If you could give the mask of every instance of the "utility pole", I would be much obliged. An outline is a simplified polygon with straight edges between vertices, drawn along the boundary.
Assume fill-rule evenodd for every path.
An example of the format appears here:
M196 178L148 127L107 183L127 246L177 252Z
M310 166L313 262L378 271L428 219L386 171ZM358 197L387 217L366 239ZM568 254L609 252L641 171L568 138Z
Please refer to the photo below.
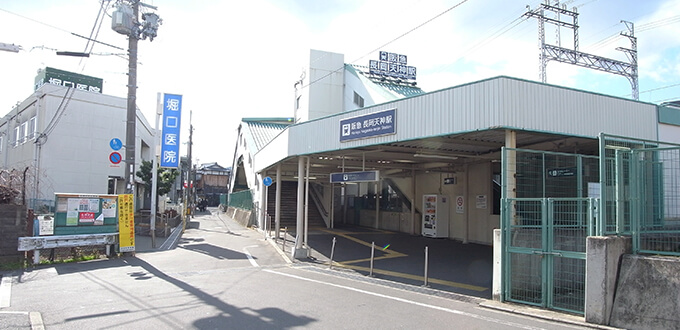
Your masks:
M156 10L156 7L144 4L137 0L118 0L116 4L117 8L112 15L112 29L118 33L123 34L128 36L128 51L129 55L128 76L127 117L126 115L125 167L126 193L134 194L135 190L134 184L135 168L136 122L136 105L137 71L138 45L139 38L144 39L149 37L151 42L156 35L158 27L161 22L160 18L154 13L145 13L141 16L145 23L140 23L139 18L139 14L140 6Z
M190 125L189 129L190 131L189 136L188 149L187 156L188 154L187 185L187 205L190 209L190 213L193 218L195 210L193 206L193 188L194 180L193 176L192 167L192 137L193 133L192 118L192 111L190 111Z

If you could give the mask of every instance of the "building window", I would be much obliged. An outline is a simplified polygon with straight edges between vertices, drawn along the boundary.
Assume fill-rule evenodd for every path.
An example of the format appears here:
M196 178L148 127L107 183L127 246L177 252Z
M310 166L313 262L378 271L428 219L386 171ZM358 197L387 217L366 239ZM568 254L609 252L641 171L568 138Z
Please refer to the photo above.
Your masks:
M3 147L4 137L2 136L0 136L0 154L3 150L4 146Z
M26 142L27 132L28 127L28 123L27 122L23 122L20 126L19 135L19 143L23 143Z
M19 132L20 128L18 126L14 128L13 143L14 146L17 146L19 144L20 134L19 136L20 130Z
M355 92L354 93L354 104L361 108L364 107L364 99L360 95Z
M36 137L36 130L37 118L34 116L29 120L28 124L27 139L32 139Z

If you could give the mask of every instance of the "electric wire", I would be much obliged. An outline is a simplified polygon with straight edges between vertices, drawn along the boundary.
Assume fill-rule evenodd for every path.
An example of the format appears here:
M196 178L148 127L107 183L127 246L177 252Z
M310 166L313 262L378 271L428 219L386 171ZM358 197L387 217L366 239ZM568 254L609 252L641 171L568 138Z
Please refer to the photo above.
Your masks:
M100 44L120 50L126 51L125 49L120 47L103 42L89 38L73 32L68 31L62 28L40 21L12 12L2 8L0 10L7 13L42 25L70 34L77 37L81 38Z
M427 24L444 15L454 9L467 2L469 0L462 0L451 7L438 14L422 23L393 39L383 44L375 49L370 51L349 63L355 63L371 54L396 41L411 33ZM344 64L343 66L326 74L321 77L309 82L307 85L303 85L302 88L308 87L308 86L324 79L327 77L344 69Z

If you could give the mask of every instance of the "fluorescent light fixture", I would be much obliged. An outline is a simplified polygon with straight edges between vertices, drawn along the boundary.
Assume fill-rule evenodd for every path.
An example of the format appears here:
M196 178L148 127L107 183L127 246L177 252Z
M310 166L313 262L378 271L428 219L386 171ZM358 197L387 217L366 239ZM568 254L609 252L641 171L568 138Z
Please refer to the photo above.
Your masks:
M413 155L414 157L425 158L446 159L456 160L459 157L453 156L442 155L426 154L415 154Z
M303 179L306 178L310 180L315 180L318 178L314 176L310 176L308 177L303 177ZM292 177L295 179L296 179L300 178L297 176Z

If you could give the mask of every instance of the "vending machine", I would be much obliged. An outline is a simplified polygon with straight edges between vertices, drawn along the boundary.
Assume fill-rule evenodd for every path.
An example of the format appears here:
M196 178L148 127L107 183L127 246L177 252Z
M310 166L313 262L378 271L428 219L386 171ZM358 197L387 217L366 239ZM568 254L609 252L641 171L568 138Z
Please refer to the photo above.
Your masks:
M448 237L449 223L449 204L450 202L448 197L444 195L429 194L427 195L423 195L423 210L422 233L423 236L439 238L443 238Z

